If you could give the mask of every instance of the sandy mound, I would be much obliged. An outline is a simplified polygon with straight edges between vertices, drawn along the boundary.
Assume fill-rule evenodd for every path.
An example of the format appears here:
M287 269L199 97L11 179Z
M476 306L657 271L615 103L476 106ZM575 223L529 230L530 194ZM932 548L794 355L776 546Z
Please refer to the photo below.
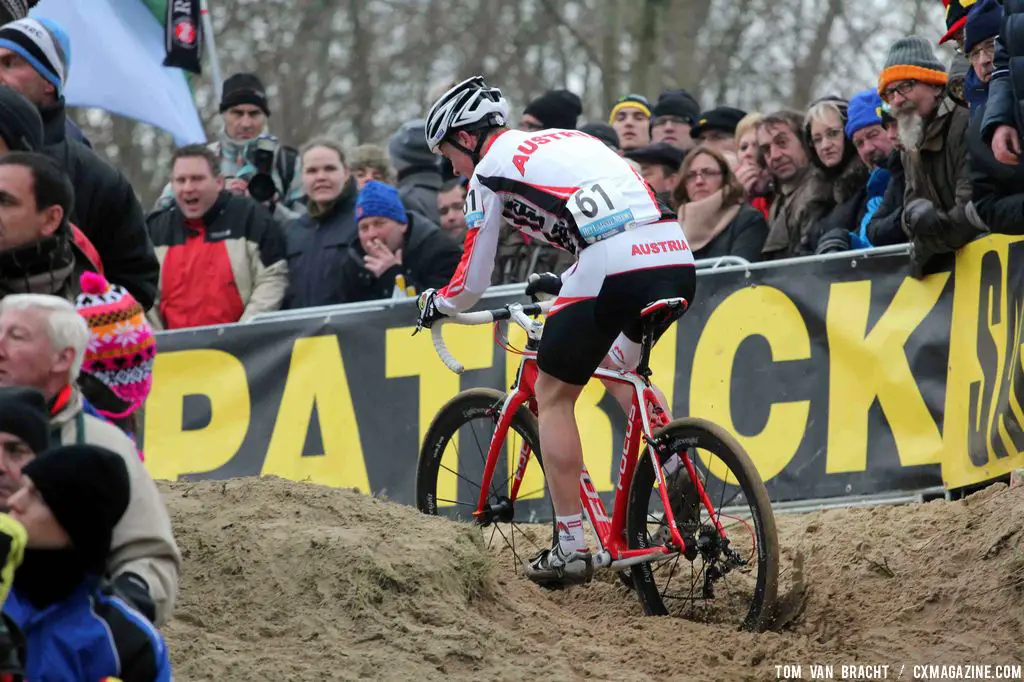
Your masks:
M962 502L836 511L778 517L783 554L779 631L756 635L669 618L643 618L634 596L610 579L562 592L544 591L513 575L508 562L485 549L475 528L420 515L416 510L344 491L268 479L163 485L185 561L181 595L174 620L166 629L179 680L483 679L662 679L749 680L776 679L775 664L803 663L803 678L810 679L810 663L907 664L1024 662L1024 490L997 485Z

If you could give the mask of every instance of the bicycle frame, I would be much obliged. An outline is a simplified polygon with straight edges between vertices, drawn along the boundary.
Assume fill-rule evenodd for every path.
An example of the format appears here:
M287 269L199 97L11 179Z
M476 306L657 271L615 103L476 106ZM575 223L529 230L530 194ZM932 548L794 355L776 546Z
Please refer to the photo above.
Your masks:
M633 564L674 557L677 553L665 545L647 549L629 549L625 534L626 512L630 487L636 468L642 441L653 442L651 419L646 408L647 403L657 406L663 415L668 413L646 381L635 372L598 368L592 377L631 386L633 391L611 517L608 515L584 464L580 480L580 497L583 509L603 551L595 554L595 565L619 569ZM500 410L495 430L491 437L475 517L483 516L492 480L508 430L518 409L529 401L532 409L538 370L535 352L523 351L524 356L511 390ZM672 542L682 553L687 547L677 527L667 495L667 487L659 457L655 456L650 459L655 469L660 495ZM513 504L516 500L530 456L530 447L524 442L520 452L509 497ZM680 455L697 487L702 501L713 515L713 508L686 452ZM644 410L639 407L643 399Z

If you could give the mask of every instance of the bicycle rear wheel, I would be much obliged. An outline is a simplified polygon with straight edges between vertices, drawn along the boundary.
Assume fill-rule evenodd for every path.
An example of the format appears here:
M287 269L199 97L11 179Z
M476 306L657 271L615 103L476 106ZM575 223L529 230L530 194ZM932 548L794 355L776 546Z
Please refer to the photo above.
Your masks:
M635 590L647 615L670 615L717 624L737 623L744 630L761 631L771 622L777 592L779 548L774 517L767 491L751 460L733 436L716 425L701 419L685 418L674 421L656 434L656 440L664 443L663 464L674 454L689 456L714 510L713 516L701 502L695 484L684 466L668 483L668 493L678 527L688 549L665 561L640 564L632 568ZM671 542L657 482L651 462L652 452L649 446L641 456L631 486L627 514L627 533L629 548L647 548ZM725 534L718 532L718 522Z
M475 517L488 450L506 394L489 388L476 388L462 392L440 409L427 432L419 455L416 498L420 512L481 525L486 544L510 556L515 571L519 572L524 561L540 550L550 547L557 536L552 505L544 478L537 419L526 407L521 407L513 418L494 471L486 502L492 511L486 518ZM509 500L512 481L519 458L525 455L530 456L516 500Z

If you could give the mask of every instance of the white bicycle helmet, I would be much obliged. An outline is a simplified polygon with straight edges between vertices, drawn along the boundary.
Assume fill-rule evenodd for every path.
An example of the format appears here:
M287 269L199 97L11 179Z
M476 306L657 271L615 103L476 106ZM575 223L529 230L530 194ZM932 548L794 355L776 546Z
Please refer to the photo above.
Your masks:
M425 134L428 146L433 153L438 154L441 142L452 133L461 130L469 131L504 126L508 120L508 103L501 93L500 89L487 86L482 76L475 76L465 80L451 88L434 103L426 118Z

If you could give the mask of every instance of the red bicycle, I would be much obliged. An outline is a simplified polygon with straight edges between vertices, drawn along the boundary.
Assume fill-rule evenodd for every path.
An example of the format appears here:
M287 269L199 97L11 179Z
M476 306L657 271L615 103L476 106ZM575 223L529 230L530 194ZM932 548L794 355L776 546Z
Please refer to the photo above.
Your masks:
M593 555L594 568L618 571L623 582L634 589L647 615L677 615L704 622L737 623L744 629L758 631L769 625L776 597L779 551L774 517L768 494L750 458L732 435L703 419L685 418L667 422L666 411L651 387L650 355L658 329L666 329L686 311L685 299L658 300L643 311L642 357L636 371L597 368L593 377L632 386L633 393L610 517L585 467L580 477L580 496L584 513L599 548ZM509 393L479 387L459 393L439 411L428 430L418 458L416 502L422 513L446 516L491 528L488 546L494 545L497 534L510 550L517 571L525 558L519 553L549 547L557 538L550 499L544 481L533 384L538 374L536 359L543 323L531 318L546 312L550 304L509 304L499 309L459 314L443 322L470 325L495 323L496 341L506 350L524 357ZM431 328L436 352L450 369L461 374L464 368L445 347L440 322ZM515 323L527 332L525 350L512 349L507 340L507 321Z

